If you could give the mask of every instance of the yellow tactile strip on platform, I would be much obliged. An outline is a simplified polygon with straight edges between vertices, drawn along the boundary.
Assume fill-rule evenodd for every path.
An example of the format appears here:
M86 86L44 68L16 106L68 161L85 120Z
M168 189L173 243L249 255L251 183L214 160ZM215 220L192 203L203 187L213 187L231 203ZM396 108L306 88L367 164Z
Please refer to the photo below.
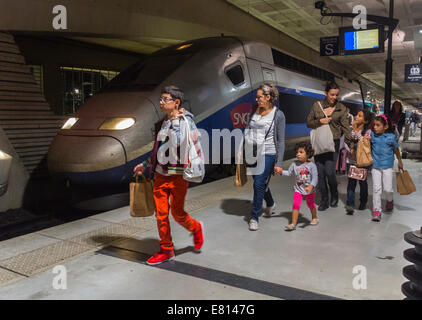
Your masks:
M1 268L0 269L0 284L5 284L25 278L25 277L14 272Z
M111 223L108 226L67 239L61 239L56 243L0 261L0 285L4 285L14 279L28 277L46 270L82 255L90 252L94 252L106 246L119 239L132 236L152 229L156 227L156 221L154 216L146 217L130 218L117 223ZM207 195L193 198L187 201L185 207L186 211L190 213L197 211L216 204L221 201L229 197L233 197L250 192L249 188L236 188L232 188L224 189Z
M132 217L126 220L124 220L120 222L118 222L118 224L128 226L145 230L149 230L156 227L156 220L154 215L147 217ZM129 211L128 214L129 216Z
M26 276L30 276L43 271L51 267L62 263L69 259L79 255L92 249L89 247L66 241L60 241L60 242L22 254L0 261L0 266L9 270L11 270Z
M64 263L83 254L96 251L110 244L111 242L145 231L145 229L135 228L119 224L110 224L109 226L70 238L51 245L18 255L14 257L0 261L0 267L6 268L26 276L31 276L57 265Z
M121 238L131 236L137 233L141 233L142 231L146 231L146 229L136 228L129 226L121 224L112 224L103 228L86 233L66 240L75 243L92 247L96 249L104 247L114 241L121 239Z

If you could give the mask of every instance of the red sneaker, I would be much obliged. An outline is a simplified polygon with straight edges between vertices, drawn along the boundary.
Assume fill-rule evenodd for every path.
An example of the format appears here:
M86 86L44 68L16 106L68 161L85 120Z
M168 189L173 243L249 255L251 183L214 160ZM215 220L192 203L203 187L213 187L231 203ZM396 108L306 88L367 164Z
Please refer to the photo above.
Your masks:
M193 235L194 247L194 251L198 253L202 252L200 251L204 241L203 236L203 234L204 227L203 226L203 222L200 221L200 229L197 231L192 233Z
M166 261L172 260L175 258L174 251L160 251L149 258L146 262L149 265L156 265Z

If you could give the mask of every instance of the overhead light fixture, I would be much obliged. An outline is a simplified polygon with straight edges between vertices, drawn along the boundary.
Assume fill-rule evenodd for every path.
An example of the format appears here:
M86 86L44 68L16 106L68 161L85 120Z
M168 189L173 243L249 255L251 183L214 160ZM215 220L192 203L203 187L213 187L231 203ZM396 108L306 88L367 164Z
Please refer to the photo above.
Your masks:
M419 33L422 34L422 29L421 30L420 28Z

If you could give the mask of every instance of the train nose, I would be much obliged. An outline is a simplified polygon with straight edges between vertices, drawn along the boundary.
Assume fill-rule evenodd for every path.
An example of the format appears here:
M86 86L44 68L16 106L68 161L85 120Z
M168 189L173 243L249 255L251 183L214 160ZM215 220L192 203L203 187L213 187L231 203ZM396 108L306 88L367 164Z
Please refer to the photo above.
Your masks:
M48 154L48 167L50 172L57 177L68 179L73 183L88 183L93 184L102 182L105 171L108 181L119 182L124 176L124 171L127 158L125 150L122 143L116 138L105 136L100 137L96 136L82 136L58 135L53 141Z

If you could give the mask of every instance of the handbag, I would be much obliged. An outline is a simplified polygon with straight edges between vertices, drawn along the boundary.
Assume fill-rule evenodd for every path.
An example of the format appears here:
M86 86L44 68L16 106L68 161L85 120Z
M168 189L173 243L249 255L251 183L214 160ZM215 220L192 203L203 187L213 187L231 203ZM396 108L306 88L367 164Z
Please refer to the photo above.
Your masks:
M317 128L311 130L310 135L311 144L314 151L314 155L316 155L328 152L334 152L335 150L333 135L329 126L329 124L324 124ZM326 118L328 118L324 111L320 102L318 101L320 107Z
M244 186L247 182L246 166L245 163L240 163L236 164L236 171L235 182L235 186L240 187Z
M366 167L370 166L373 162L373 159L371 155L371 148L370 141L364 138L363 138L358 141L357 145L356 158L357 166L360 167Z
M187 149L187 165L184 169L183 175L183 179L187 181L197 183L201 183L205 175L204 157L203 154L199 139L199 134L198 130L194 130L196 141L193 141L189 123L185 116L182 115L185 121L186 125Z
M353 165L351 165L348 172L348 177L352 179L361 180L366 180L367 176L367 169L363 168L360 168Z
M397 173L396 171L396 176L397 192L401 195L407 195L412 193L416 191L416 188L407 170L400 169Z
M147 180L143 175L139 182L139 176L137 176L135 182L130 182L130 215L134 217L145 217L150 216L154 214L155 206L153 195L153 184L152 180Z

